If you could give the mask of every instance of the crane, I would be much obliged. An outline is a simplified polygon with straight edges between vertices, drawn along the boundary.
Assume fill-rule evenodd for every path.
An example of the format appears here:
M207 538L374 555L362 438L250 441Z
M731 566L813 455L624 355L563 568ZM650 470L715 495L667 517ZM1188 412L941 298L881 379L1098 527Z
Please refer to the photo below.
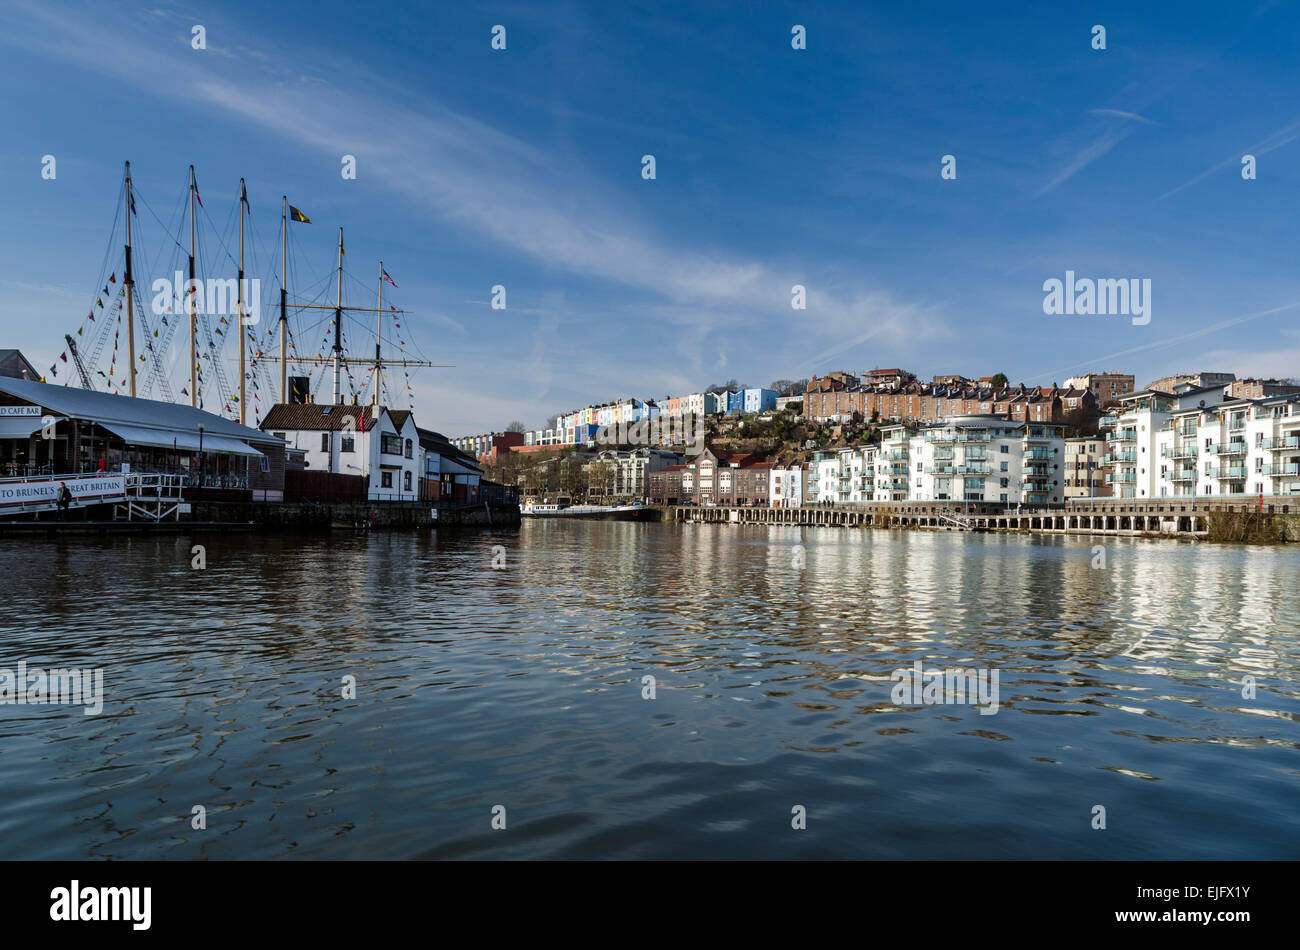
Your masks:
M70 334L65 334L65 339L68 345L70 354L82 381L83 388L89 390L93 390L94 386L88 373L80 358L75 341Z

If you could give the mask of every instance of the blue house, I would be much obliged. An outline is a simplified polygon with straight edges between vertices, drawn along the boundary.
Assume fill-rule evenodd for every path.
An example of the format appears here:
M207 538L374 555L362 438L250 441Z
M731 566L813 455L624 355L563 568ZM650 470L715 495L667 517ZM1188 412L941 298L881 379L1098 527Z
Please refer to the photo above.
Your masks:
M743 390L743 411L747 414L754 414L775 409L776 405L777 394L775 390L759 388Z
M727 392L727 407L726 411L728 415L739 415L744 411L745 397L744 391L737 391L735 392Z

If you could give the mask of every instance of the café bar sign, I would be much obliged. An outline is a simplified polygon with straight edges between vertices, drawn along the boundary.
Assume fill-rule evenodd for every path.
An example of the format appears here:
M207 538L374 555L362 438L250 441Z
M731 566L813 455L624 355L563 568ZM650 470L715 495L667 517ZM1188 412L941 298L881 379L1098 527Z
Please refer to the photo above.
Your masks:
M0 418L19 417L42 417L42 410L40 406L0 406Z

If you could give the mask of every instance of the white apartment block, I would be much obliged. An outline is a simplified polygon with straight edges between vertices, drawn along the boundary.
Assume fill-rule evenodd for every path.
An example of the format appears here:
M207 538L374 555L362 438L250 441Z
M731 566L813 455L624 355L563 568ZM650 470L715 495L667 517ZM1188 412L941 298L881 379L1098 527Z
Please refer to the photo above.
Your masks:
M1174 393L1150 389L1122 396L1118 400L1120 407L1116 413L1100 420L1099 425L1105 432L1108 451L1101 463L1107 467L1106 482L1111 485L1115 498L1160 498L1162 487L1169 488L1173 482L1161 478L1161 465L1172 460L1160 458L1156 435L1166 426L1173 414L1182 410L1207 410L1225 402L1226 386L1198 387L1182 383Z
M882 443L876 459L876 501L922 501L991 502L1020 505L1056 505L1064 503L1064 443L1062 426L1048 423L1010 421L997 416L971 415L957 416L916 429L902 424L882 427Z
M1231 400L1216 405L1175 410L1154 438L1159 460L1158 496L1189 496L1300 495L1300 395Z

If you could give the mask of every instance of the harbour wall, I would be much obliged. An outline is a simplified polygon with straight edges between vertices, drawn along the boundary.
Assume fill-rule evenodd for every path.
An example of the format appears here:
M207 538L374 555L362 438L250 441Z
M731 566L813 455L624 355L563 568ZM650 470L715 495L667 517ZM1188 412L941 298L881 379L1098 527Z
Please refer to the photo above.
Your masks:
M664 520L686 523L770 524L1066 534L1148 536L1244 543L1300 542L1300 500L1284 503L1274 500L1264 505L1175 499L1107 499L1076 502L1059 509L1018 510L977 503L873 502L845 505L790 508L677 506L662 509Z
M198 522L230 522L251 523L261 530L327 530L331 528L348 528L382 530L399 530L475 526L517 526L521 520L518 505L478 505L459 508L437 508L421 503L308 502L294 503L260 503L197 502L192 505L191 518Z

